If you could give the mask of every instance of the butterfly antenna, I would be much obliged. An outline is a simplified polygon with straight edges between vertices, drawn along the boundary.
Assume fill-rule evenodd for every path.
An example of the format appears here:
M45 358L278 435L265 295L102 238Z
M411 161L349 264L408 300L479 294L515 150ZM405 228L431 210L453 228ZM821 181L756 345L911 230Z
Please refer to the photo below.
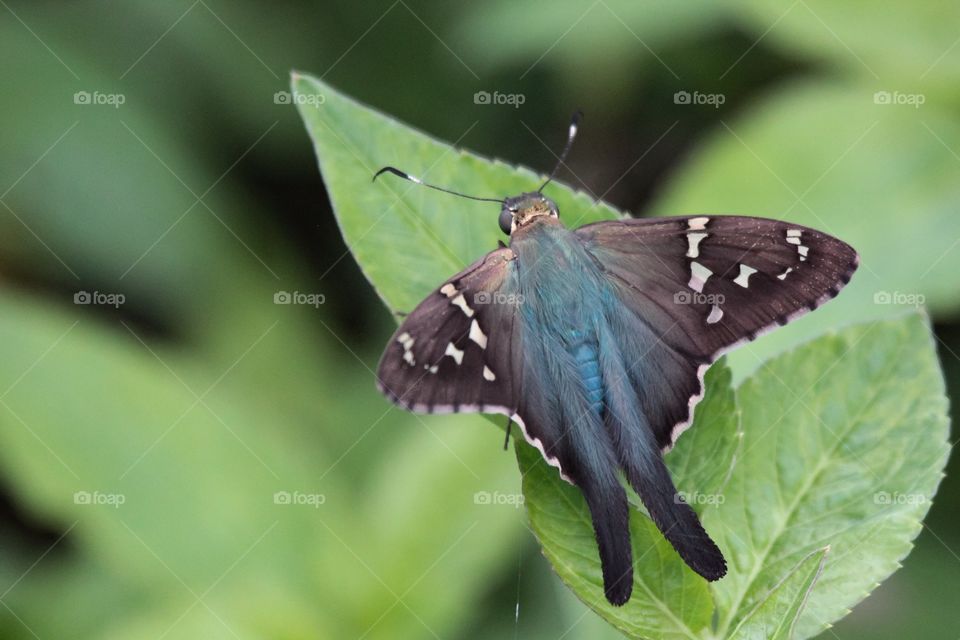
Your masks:
M374 182L382 173L390 173L404 179L423 186L446 193L473 200L480 201L504 203L504 199L476 197L426 183L414 176L390 166L385 166L375 173L373 177Z
M567 141L558 159L558 162L548 178L538 190L538 194L552 181L559 170L564 164L576 136L578 130L579 124L584 114L579 110L573 114L569 127Z

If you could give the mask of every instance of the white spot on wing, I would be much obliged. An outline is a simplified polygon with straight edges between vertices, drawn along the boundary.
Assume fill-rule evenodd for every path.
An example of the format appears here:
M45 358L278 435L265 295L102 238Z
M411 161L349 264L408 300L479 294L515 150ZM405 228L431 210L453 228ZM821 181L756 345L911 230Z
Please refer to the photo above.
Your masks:
M709 217L702 216L688 219L688 229L693 230L704 230L706 226L709 221Z
M786 233L786 242L796 246L801 262L806 261L807 259L809 247L802 244L801 238L802 230L796 229L788 229Z
M785 280L788 275L793 271L792 267L788 267L783 273L778 275L777 278L781 280Z
M495 381L496 377L494 373L486 366L484 366L483 371L483 376L485 380L491 381Z
M446 350L444 355L448 355L452 357L455 361L458 366L462 363L465 352L455 347L453 343L448 343Z
M476 319L474 319L471 324L469 336L470 339L480 346L481 349L486 349L488 337L480 328Z
M711 275L714 273L701 264L695 261L692 261L690 266L691 270L691 278L688 284L689 287L694 290L702 293L704 285Z
M714 324L718 322L722 319L723 315L723 311L718 305L714 304L712 307L710 312L705 321L709 324Z
M415 338L411 337L409 333L405 332L397 337L397 342L402 345L404 351L403 356L403 360L411 366L416 364L412 349L413 345L415 342Z
M457 290L453 284L449 283L440 288L440 293L448 297L452 297L456 294Z
M465 299L462 293L451 299L451 304L460 308L467 317L472 317L474 314L474 310L470 308Z
M709 234L704 232L690 232L687 234L688 246L687 257L692 258L697 258L699 255L699 244L702 239L706 238Z
M739 264L740 271L738 276L734 280L734 282L744 288L748 288L749 284L749 278L752 274L757 272L757 270L745 264Z

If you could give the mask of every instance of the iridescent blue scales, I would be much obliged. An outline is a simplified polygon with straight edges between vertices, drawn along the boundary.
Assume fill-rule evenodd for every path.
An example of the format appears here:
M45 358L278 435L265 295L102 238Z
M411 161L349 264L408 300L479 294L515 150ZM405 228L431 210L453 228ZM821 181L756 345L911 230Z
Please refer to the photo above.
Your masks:
M511 240L441 285L408 315L382 355L377 385L390 400L411 411L428 413L477 412L505 414L522 429L523 435L563 477L582 491L594 524L606 598L617 606L631 598L633 563L628 524L628 501L620 473L637 493L655 524L692 570L713 581L727 573L723 555L702 527L695 513L677 493L662 457L691 423L695 406L702 397L705 370L724 352L821 305L839 292L857 268L858 256L850 246L828 234L782 221L740 216L699 216L602 222L568 230L560 223L557 205L541 194L550 179L537 191L506 199L465 197L502 203L498 224ZM380 170L450 194L390 166ZM560 167L577 131L578 115L572 120Z

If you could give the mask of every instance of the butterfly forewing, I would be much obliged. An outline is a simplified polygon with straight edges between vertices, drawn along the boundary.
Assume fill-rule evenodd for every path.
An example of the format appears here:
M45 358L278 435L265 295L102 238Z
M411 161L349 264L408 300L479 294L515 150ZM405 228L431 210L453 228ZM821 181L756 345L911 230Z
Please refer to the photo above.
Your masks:
M741 216L694 216L604 222L583 226L575 232L596 261L625 309L642 325L649 328L658 344L636 341L635 332L623 332L621 347L635 355L632 378L661 447L669 448L692 417L693 407L702 395L702 378L707 366L727 350L811 310L836 295L850 279L858 264L857 254L849 245L827 234L788 222ZM658 392L651 392L648 371L656 368Z
M514 361L513 354L519 348L515 328L517 296L512 290L514 253L507 247L492 252L440 286L409 314L392 338L382 357L378 371L378 384L382 392L395 403L409 410L424 413L444 413L466 411L513 413L516 398L512 388Z

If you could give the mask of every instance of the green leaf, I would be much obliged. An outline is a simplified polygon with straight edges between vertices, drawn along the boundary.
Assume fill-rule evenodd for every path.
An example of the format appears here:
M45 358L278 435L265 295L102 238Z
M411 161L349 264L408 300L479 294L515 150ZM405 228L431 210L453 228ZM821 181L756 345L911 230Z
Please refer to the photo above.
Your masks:
M516 168L451 147L349 98L319 80L294 73L292 80L292 91L315 148L321 171L344 239L364 273L392 312L408 312L443 281L496 247L504 237L497 224L498 206L494 203L480 203L440 193L386 174L371 185L372 175L381 167L390 164L433 184L475 196L501 198L537 189L546 177L521 168ZM613 209L559 183L552 183L547 192L559 206L563 218L570 227L619 216Z
M725 552L731 570L713 589L720 615L720 636L737 626L794 565L814 551L828 545L833 549L816 588L811 592L796 627L798 637L811 637L836 621L894 571L909 552L940 481L948 453L948 423L942 376L927 321L919 315L855 326L836 335L825 336L772 361L737 390L745 441L721 508L704 512L704 525Z
M794 627L806 603L807 599L823 570L830 548L826 547L810 554L759 601L753 610L747 614L729 636L733 640L789 640L794 637Z

